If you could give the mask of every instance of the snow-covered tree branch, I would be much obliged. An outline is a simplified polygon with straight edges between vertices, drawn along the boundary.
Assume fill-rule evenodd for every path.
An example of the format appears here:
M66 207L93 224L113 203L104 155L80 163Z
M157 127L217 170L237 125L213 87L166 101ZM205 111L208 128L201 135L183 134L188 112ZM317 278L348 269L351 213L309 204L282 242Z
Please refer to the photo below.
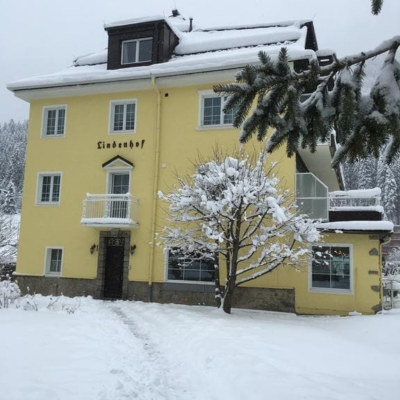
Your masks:
M194 175L186 179L178 179L178 185L167 194L158 193L169 205L169 223L158 236L160 242L181 259L179 267L184 269L188 259L214 259L217 272L216 285L217 300L225 312L230 313L232 305L232 298L235 287L269 273L281 265L299 265L302 259L308 252L308 243L318 240L319 234L312 221L307 218L296 214L291 193L279 189L280 181L274 174L274 164L266 171L266 152L251 157L238 153L231 157L217 151L213 159L196 164L198 169Z
M271 152L286 143L287 156L292 156L299 147L308 148L314 152L319 141L326 142L330 140L332 130L336 130L338 145L332 161L333 168L346 159L352 162L372 156L378 158L380 153L384 150L386 163L391 163L396 155L400 153L400 65L395 56L400 45L400 36L396 36L374 49L339 59L333 54L334 61L329 65L320 67L317 57L310 61L308 69L300 73L292 71L286 49L282 48L277 60L273 61L263 52L259 53L260 65L247 65L236 77L236 83L219 85L214 88L216 92L229 97L225 105L225 112L237 107L234 126L241 127L240 142L246 142L256 133L258 141L264 140L269 129L273 129L267 144L267 151ZM365 61L386 53L386 59L374 86L367 94L363 84ZM375 16L381 12L384 0L371 0L371 10ZM310 95L304 102L304 94Z
M241 128L240 142L247 142L255 133L260 141L265 139L268 130L273 129L265 147L271 152L286 143L287 156L292 156L299 147L308 148L314 152L319 141L325 142L329 140L333 129L337 132L338 146L331 165L336 166L347 158L351 161L373 155L377 158L385 148L385 161L389 164L400 151L400 65L396 58L396 53L400 45L400 35L384 42L374 50L339 59L335 57L330 65L320 67L317 59L311 60L308 69L298 73L292 70L286 48L282 48L277 61L272 61L267 54L259 52L260 65L247 65L236 77L236 83L215 86L214 91L228 97L225 108L226 112L234 107L238 108L234 121L234 125ZM371 91L366 94L363 85L365 62L381 54L387 54L381 71ZM302 94L310 94L306 100ZM309 87L316 89L310 93ZM252 104L256 107L251 110Z

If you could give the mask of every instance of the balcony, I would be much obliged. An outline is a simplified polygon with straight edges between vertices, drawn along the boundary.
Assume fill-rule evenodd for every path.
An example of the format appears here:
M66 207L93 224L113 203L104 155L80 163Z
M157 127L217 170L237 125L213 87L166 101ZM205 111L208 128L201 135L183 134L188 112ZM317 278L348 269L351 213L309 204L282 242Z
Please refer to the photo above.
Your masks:
M81 222L82 225L94 228L124 228L131 229L139 227L137 216L138 210L138 199L129 194L87 194L86 198L83 202L83 212Z
M382 206L380 205L381 191L379 188L372 189L329 192L330 205L329 210L329 219L331 222L342 221L381 221L383 218L384 211Z
M339 191L329 192L327 185L311 173L296 173L296 202L299 214L307 214L310 218L324 222L353 221L381 221L383 218L384 210L380 203L381 190L377 188L365 190L359 190Z

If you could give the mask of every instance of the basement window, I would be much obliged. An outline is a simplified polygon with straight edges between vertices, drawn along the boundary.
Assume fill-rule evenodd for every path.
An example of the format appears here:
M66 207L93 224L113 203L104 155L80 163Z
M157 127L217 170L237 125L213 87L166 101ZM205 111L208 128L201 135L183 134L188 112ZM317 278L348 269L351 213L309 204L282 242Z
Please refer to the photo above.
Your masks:
M46 275L55 276L61 276L63 257L63 249L61 248L53 248L47 247L46 249L45 260L45 273Z
M140 39L125 41L122 42L122 56L121 63L122 65L139 63L152 61L152 52L153 38L143 38L145 39Z

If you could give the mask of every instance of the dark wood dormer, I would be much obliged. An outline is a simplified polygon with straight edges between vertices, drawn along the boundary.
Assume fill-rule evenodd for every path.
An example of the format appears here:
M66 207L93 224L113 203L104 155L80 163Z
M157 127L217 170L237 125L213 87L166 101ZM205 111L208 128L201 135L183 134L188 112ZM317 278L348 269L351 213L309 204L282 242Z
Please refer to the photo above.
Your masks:
M108 45L108 52L107 69L111 70L123 68L128 68L149 65L168 61L171 57L175 48L180 40L174 33L164 19L159 20L105 28L109 36Z

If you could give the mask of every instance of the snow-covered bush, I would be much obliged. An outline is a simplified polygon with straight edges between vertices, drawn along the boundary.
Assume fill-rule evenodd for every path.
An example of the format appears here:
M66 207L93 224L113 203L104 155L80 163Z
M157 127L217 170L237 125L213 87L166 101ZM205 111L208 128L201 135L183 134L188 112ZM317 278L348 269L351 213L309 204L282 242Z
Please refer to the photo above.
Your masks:
M184 268L186 260L210 259L224 261L225 267L224 275L220 276L219 262L215 262L216 299L226 313L230 313L233 293L236 287L268 273L283 264L294 266L298 266L303 256L309 253L308 243L318 241L319 234L313 222L305 216L296 214L292 194L279 188L281 184L273 171L276 165L266 168L266 153L249 156L240 151L231 157L216 149L212 160L199 159L196 163L197 172L191 177L178 179L178 185L168 194L158 193L169 205L169 223L158 236L160 243L167 247L181 261L178 268Z
M11 277L8 275L5 280L0 281L0 308L8 308L10 304L14 303L15 300L20 297L21 293L20 289L16 281L14 282L11 281Z
M392 276L399 275L399 279L400 277L400 248L394 248L385 258L385 260L383 264L383 272L384 276Z

